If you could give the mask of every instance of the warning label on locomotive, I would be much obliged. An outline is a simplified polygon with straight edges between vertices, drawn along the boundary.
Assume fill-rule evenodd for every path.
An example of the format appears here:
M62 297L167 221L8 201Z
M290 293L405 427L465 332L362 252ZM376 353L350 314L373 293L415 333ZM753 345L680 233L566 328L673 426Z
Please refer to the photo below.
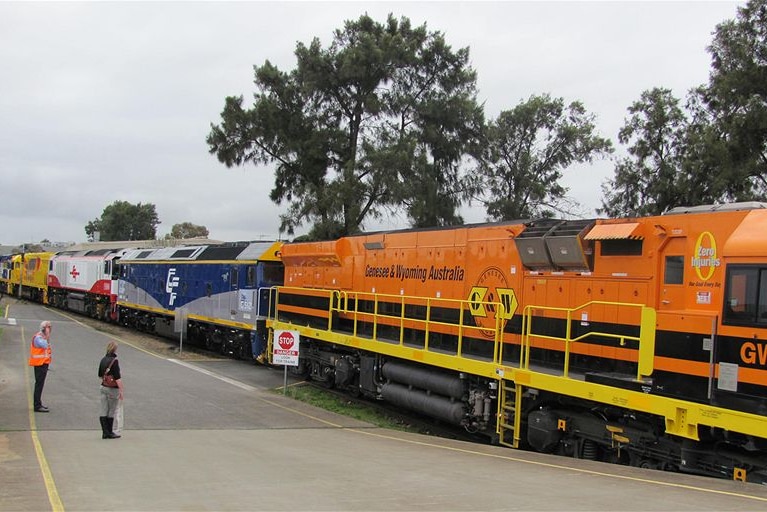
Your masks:
M432 281L463 281L465 272L461 266L438 266L432 265L428 267L399 265L383 266L376 266L366 265L365 272L365 277L384 278L393 279L401 281L410 280L416 280L421 282Z

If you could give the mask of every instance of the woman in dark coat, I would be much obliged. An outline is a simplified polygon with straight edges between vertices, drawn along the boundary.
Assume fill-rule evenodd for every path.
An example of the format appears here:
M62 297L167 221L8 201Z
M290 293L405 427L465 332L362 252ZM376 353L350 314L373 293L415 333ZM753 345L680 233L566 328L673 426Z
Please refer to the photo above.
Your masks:
M121 372L116 352L117 344L115 341L110 341L107 346L106 351L106 355L101 359L98 371L98 375L101 380L100 394L101 398L100 405L100 420L102 428L102 439L114 439L122 437L113 432L113 427L115 412L117 408L118 401L123 399L123 386L121 378Z

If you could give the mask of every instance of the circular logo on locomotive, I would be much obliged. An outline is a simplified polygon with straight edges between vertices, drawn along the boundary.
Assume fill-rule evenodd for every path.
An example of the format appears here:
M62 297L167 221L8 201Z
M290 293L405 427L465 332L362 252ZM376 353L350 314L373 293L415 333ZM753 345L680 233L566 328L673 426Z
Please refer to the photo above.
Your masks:
M706 281L711 278L715 271L721 264L721 260L717 254L717 248L715 238L710 232L706 231L701 233L698 238L695 245L691 263L699 279Z
M513 290L509 286L506 276L499 267L488 267L481 273L469 294L468 301L471 314L475 320L476 325L482 328L481 335L490 339L494 339L496 326L502 329L506 321L512 318L518 304ZM496 322L500 319L500 325Z

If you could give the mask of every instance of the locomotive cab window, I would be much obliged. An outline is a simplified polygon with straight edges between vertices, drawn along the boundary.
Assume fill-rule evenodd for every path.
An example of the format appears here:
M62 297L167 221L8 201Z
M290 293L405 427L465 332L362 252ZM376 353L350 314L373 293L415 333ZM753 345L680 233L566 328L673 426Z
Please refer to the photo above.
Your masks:
M263 273L263 281L262 286L266 286L283 285L283 267L281 264L271 263L263 263L262 269Z
M767 324L767 267L745 266L731 266L727 272L723 319L725 324L752 325L756 324L763 325Z
M665 256L664 284L669 285L680 285L684 283L684 256Z

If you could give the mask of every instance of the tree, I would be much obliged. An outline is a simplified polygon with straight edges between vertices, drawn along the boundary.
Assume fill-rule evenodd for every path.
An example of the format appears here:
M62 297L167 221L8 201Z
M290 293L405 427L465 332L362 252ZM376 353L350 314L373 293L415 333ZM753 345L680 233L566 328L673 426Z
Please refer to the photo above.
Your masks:
M324 49L317 38L308 47L299 42L295 51L297 68L286 74L267 61L255 70L256 95L253 107L245 110L242 97L227 97L219 125L212 125L207 141L211 153L228 167L249 163L276 164L274 185L269 197L277 204L288 201L288 212L281 216L281 229L290 234L305 221L313 223L312 236L325 238L358 232L367 218L379 216L384 209L407 205L410 218L419 223L427 216L435 223L455 221L456 188L461 187L458 164L482 128L482 108L476 103L475 74L468 66L468 49L453 52L439 32L428 32L425 25L413 28L407 18L396 19L390 15L385 24L378 24L366 15L345 23L343 30L336 30L331 45ZM439 199L445 211L428 211L420 206L429 203L420 194L427 189ZM424 188L412 186L415 175L429 184Z
M166 237L166 239L184 239L202 237L208 237L209 233L208 229L204 226L194 224L190 222L184 222L182 223L173 225L170 233Z
M701 103L707 108L711 123L709 129L700 133L701 137L706 137L709 142L716 142L713 148L719 161L718 176L725 181L720 192L722 197L737 200L766 199L767 193L767 0L753 0L737 10L737 19L723 22L716 27L712 44L707 48L712 58L712 68L707 86L700 88Z
M100 240L101 235L100 234L102 230L100 217L88 222L88 223L85 227L85 231L89 238L89 239L93 239L98 232Z
M154 204L143 204L139 203L135 205L127 202L118 200L103 209L101 217L89 222L85 227L85 231L88 236L93 236L96 231L100 232L100 241L148 240L156 238L156 227L160 224Z
M738 9L737 19L726 21L717 26L712 44L707 48L713 59L708 83L693 89L688 96L686 115L668 89L654 89L643 93L642 98L628 109L632 117L620 132L621 143L633 145L628 150L631 156L618 162L614 179L605 182L602 212L612 215L637 215L658 214L673 206L767 199L767 52L767 0L756 0Z
M691 91L688 97L687 109L690 119L686 129L682 167L686 183L680 186L680 205L714 204L748 199L748 195L741 192L750 189L749 181L743 180L733 167L727 146L727 134L722 131L722 127L715 122L713 113L706 106L704 101L705 87L701 86Z
M657 215L672 207L685 203L687 180L683 171L686 144L685 140L689 124L686 116L670 89L656 88L642 92L640 99L627 108L630 115L619 132L619 143L629 146L627 150L630 156L620 159L616 165L614 178L606 181L602 186L604 197L599 213L604 213L609 216L632 216Z
M418 52L408 56L407 65L397 70L389 93L390 117L377 127L377 141L392 141L374 150L366 147L367 161L382 174L390 173L392 169L399 169L399 181L392 186L395 197L401 199L412 225L418 227L462 224L463 220L456 212L458 207L471 197L470 183L461 173L462 161L466 155L476 157L480 154L484 124L484 114L476 99L476 74L469 66L469 51L465 48L453 53L441 34L436 33L429 36Z
M487 146L474 175L476 187L482 191L478 199L485 205L488 216L491 220L509 220L552 215L563 210L567 191L559 182L565 169L575 163L591 162L595 158L609 154L612 150L612 142L595 134L594 116L587 113L581 102L572 102L566 107L562 98L553 99L548 94L539 96L534 95L511 110L501 112L497 119L487 124Z

